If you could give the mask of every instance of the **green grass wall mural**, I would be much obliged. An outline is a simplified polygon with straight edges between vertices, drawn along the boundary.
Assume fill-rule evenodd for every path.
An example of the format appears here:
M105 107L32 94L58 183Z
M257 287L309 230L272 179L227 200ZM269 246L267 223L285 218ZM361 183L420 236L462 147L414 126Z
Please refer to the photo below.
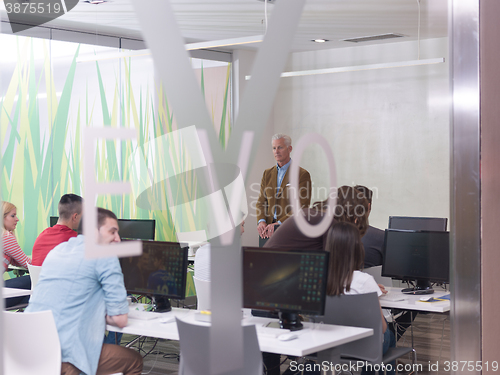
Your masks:
M1 46L9 48L9 52L0 57L2 80L0 91L0 132L2 149L1 170L1 199L14 203L18 209L19 223L15 232L21 248L29 255L37 235L48 226L50 216L57 216L57 204L61 195L70 192L82 195L83 177L82 153L92 151L82 149L82 129L87 126L105 126L135 128L137 132L137 141L100 142L96 150L96 174L99 181L126 181L130 179L127 160L137 149L176 129L175 116L170 107L161 84L155 80L152 59L123 58L110 61L76 62L80 55L94 52L98 47L6 35L0 35ZM231 132L231 64L207 67L202 64L196 73L222 147L226 144ZM152 218L156 220L157 240L176 241L173 222L168 209L146 210L137 207L132 195L106 195L97 197L97 205L110 209L121 218ZM154 173L158 180L170 170L176 170L189 164L189 156L182 153L182 145L173 141L168 150L157 147L146 152L145 158L154 158ZM183 183L183 193L196 195L196 179L187 173ZM197 218L195 207L187 207L185 213L195 222ZM62 49L65 54L64 58L58 55ZM158 191L159 200L164 192Z

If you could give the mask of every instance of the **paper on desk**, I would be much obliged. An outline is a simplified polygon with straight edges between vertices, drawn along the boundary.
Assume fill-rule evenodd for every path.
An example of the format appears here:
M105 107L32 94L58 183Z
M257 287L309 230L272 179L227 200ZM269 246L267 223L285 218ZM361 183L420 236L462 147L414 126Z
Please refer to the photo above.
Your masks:
M424 302L422 303L433 302L441 302L449 300L449 298L447 299L439 297L440 298L434 298L434 297L427 300L420 300L417 302Z

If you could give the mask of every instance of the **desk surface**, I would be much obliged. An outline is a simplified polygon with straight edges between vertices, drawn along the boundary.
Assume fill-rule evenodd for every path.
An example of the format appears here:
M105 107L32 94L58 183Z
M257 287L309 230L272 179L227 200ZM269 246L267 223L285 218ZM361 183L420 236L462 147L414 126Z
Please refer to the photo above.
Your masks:
M29 289L21 289L13 288L3 287L2 294L3 298L8 298L24 296L31 295L32 291Z
M281 341L276 338L262 335L257 332L260 350L273 353L297 356L303 356L334 347L353 341L373 335L373 329L331 325L325 324L316 324L305 322L304 329L295 332L299 338L288 341ZM175 340L179 340L179 337L175 321L170 323L160 323L159 319L143 320L129 319L128 326L122 329L108 325L107 328L109 330L131 334ZM195 316L196 310L182 309L173 308L171 312L158 315L172 314L181 319L190 323L202 325L209 325L209 323L200 322L195 320ZM254 317L245 315L242 321L244 325L252 324L264 326L268 323L277 320L275 319Z
M28 269L23 267L17 266L10 264L8 266L8 271L18 270L22 271L26 271L27 273Z
M384 297L380 297L379 300L382 308L396 308L404 310L412 310L432 312L442 313L450 311L450 301L430 302L419 301L421 297L429 297L438 298L451 292L447 291L436 290L434 294L420 295L415 295L401 294L401 287L385 287L391 295L399 294L406 298L402 301L389 301L384 299Z

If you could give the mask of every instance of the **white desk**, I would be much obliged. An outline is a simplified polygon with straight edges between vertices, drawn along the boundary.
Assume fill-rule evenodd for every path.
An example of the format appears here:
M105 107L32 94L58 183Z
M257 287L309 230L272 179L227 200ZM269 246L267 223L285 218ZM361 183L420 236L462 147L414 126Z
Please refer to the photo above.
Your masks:
M425 311L428 312L444 313L450 311L450 301L428 302L419 301L421 297L429 297L438 298L451 292L437 289L434 294L418 295L410 295L401 293L401 287L385 287L391 295L399 294L406 298L402 301L389 301L384 299L384 297L380 297L379 300L382 308L395 308L403 310Z
M340 326L324 324L316 324L304 322L304 329L295 332L299 337L296 339L288 341L281 341L276 338L261 335L257 332L260 350L266 352L297 356L304 356L373 335L373 330L368 328L363 328ZM127 327L122 329L108 325L107 329L113 331L136 335L140 335L159 338L175 340L179 340L179 336L175 322L167 323L160 323L159 319L143 320L129 319ZM209 325L209 323L200 322L195 320L195 310L173 308L171 312L166 314L172 313L177 317L187 322L202 325ZM272 321L278 321L275 319L254 317L252 316L245 316L242 321L242 324L247 325L251 324L264 325Z
M31 295L32 291L29 289L21 289L13 288L3 287L2 294L3 298L8 298L24 296Z
M15 266L11 264L10 265L9 263L8 268L9 273L10 271L14 271L16 270L21 271L28 272L28 269L23 267L17 266Z

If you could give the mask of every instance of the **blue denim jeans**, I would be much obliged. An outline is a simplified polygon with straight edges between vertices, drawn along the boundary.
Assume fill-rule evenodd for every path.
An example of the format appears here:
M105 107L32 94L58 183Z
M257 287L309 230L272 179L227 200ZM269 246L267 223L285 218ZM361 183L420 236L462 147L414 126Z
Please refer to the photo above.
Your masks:
M383 355L387 352L389 348L394 347L396 346L396 342L395 337L392 331L388 328L387 328L385 334L384 332L383 351ZM395 361L390 363L391 367L392 365L392 370L387 370L387 374L390 375L394 375L395 373L396 364ZM376 371L371 371L367 370L364 368L361 373L363 375L374 375ZM384 364L387 365L389 364Z
M108 331L108 333L104 338L104 343L107 344L113 344L120 345L122 336L123 336L123 333L119 332Z

